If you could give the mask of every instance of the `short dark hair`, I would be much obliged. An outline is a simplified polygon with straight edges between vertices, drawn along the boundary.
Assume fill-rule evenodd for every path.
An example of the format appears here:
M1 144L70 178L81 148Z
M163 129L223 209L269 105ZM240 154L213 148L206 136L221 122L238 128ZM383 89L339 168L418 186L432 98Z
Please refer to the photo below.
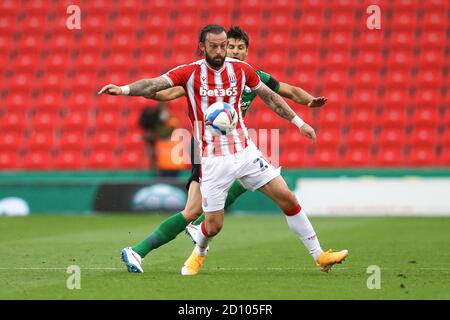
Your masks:
M208 24L201 30L199 38L199 42L204 43L205 43L207 34L209 33L218 34L225 32L226 34L226 29L222 26L214 24Z
M238 26L231 26L227 32L227 38L231 38L239 40L243 40L248 48L249 46L249 37L247 33Z

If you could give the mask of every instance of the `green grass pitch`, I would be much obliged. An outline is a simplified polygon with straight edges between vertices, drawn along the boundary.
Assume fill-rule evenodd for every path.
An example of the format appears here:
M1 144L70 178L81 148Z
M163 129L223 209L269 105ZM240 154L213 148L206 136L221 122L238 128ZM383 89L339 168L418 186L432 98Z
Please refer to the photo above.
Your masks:
M211 250L199 275L192 277L180 276L180 268L194 246L183 233L172 242L150 253L144 261L144 274L128 274L120 258L120 252L123 247L136 244L158 225L166 216L109 215L105 216L34 216L22 218L0 217L0 299L274 299L450 299L450 218L311 218L324 249L332 248L336 249L349 248L349 258L342 265L338 265L328 274L318 271L302 243L290 231L283 216L226 216L223 230L211 245ZM81 289L67 290L66 282L70 275L66 272L69 265L78 265L81 269ZM367 268L372 265L380 267L381 289L367 289L368 276Z

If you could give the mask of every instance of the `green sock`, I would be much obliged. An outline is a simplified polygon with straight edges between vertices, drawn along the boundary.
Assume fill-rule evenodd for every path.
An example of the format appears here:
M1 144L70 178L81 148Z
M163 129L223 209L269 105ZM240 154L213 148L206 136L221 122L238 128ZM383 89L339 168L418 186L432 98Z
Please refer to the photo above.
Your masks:
M136 246L131 248L136 252L143 258L152 250L157 248L169 242L174 239L180 233L184 230L188 223L184 217L181 212L173 215L168 218L161 223L154 232L153 232L143 241Z
M225 208L229 207L232 203L233 204L238 197L247 191L238 181L235 181L231 187L229 191L226 199ZM203 212L200 217L195 220L195 221L191 223L194 225L198 225L205 219L205 215Z

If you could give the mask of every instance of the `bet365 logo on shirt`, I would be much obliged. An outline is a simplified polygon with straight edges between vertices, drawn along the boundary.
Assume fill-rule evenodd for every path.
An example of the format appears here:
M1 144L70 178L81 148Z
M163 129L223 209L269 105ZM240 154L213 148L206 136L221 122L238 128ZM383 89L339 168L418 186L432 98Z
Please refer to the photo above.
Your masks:
M211 89L207 89L201 86L200 89L200 96L216 97L235 96L238 94L237 87L232 87L225 89L219 88Z

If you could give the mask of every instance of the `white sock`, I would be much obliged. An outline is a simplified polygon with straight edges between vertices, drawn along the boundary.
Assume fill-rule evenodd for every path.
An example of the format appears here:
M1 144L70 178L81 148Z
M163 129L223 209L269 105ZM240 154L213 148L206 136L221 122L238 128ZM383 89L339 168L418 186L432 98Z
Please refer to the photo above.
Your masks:
M294 233L298 235L312 256L314 260L317 260L323 251L320 246L320 244L315 232L308 218L304 209L301 209L301 211L295 215L289 216L286 215L287 222L290 228Z
M201 256L206 256L208 251L209 246L205 248L201 248L200 246L196 245L194 251L195 249L195 252Z
M214 238L212 237L206 237L204 233L205 228L204 221L200 224L199 232L196 236L196 244L195 251L201 256L206 256L209 246L209 242Z

